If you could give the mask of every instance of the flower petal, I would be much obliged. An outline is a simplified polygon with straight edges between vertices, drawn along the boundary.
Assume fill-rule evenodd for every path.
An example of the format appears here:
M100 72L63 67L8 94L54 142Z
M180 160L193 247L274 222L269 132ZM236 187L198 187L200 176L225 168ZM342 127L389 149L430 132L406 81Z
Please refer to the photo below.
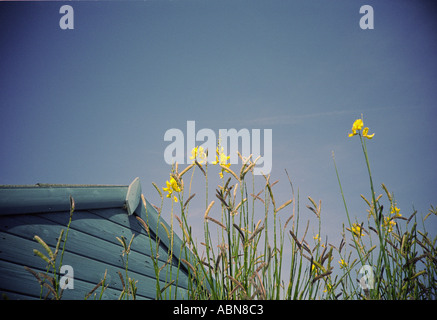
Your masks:
M354 132L358 130L361 130L362 126L363 128L363 123L362 119L358 119L356 120L355 120L352 127L352 131Z
M368 135L368 132L369 128L367 127L366 126L363 130L363 136L369 139L372 139L375 134L374 133L370 135Z

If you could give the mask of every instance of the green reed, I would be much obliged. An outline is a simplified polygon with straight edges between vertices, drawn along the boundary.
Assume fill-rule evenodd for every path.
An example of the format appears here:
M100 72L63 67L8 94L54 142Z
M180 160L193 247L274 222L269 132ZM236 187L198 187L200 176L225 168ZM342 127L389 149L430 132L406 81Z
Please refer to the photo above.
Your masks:
M334 157L334 163L348 224L343 225L339 246L329 243L327 237L323 240L321 201L317 202L310 197L306 206L312 213L317 222L317 235L308 235L309 219L304 229L300 224L299 191L296 197L290 177L286 173L290 187L291 198L280 204L275 196L275 187L279 181L271 182L271 175L259 177L252 173L258 159L240 157L241 167L231 167L220 143L216 151L216 160L211 164L219 169L220 181L215 190L215 200L209 200L209 175L217 173L206 160L208 152L199 147L193 149L191 158L193 162L180 172L177 164L173 166L164 191L171 202L171 229L169 235L175 233L173 219L177 220L181 231L184 251L191 259L182 261L187 267L189 280L188 299L427 299L436 299L436 275L437 265L435 243L437 238L431 240L428 233L417 229L416 211L408 218L402 216L393 195L381 183L386 199L376 194L370 165L366 142L374 137L364 125L361 118L354 122L350 136L359 136L369 177L370 201L362 195L369 208L368 213L356 218L350 216ZM203 219L203 239L198 243L193 234L188 214L192 199L200 195L191 191L196 169L200 171L205 183L205 213ZM155 184L161 198L161 206L157 211L162 212L164 196ZM423 222L432 215L437 214L432 206ZM188 183L184 183L185 175L192 170ZM263 188L256 190L260 179ZM178 277L171 282L177 286ZM389 201L384 208L383 200ZM338 258L338 264L333 261Z

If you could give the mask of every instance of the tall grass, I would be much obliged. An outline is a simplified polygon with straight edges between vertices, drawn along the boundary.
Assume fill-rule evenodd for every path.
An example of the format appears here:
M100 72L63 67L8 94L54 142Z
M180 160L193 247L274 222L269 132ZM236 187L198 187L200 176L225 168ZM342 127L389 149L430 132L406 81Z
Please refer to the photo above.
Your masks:
M333 157L340 193L344 204L346 221L342 227L340 244L336 245L322 239L322 202L308 197L306 207L316 222L317 234L309 234L309 221L302 225L299 190L296 195L290 176L285 170L291 197L280 203L275 196L275 187L279 181L271 182L271 175L255 176L253 170L258 159L240 157L242 163L240 168L231 167L221 147L217 148L212 170L206 159L208 153L198 146L192 150L192 163L180 171L177 163L172 167L170 178L162 189L153 183L161 200L160 206L154 206L159 213L154 231L163 228L169 240L169 244L166 261L159 261L160 239L152 235L147 221L137 218L149 235L150 254L155 271L157 299L215 299L219 300L258 299L437 299L437 263L436 236L433 240L426 229L426 220L437 215L437 209L432 206L423 219L419 219L416 210L407 215L397 207L396 199L384 184L380 184L379 194L374 185L366 142L374 137L360 118L353 122L351 138L358 136L360 141L368 174L370 195L360 195L368 208L366 213L362 213L357 217L352 217L345 198L339 172ZM62 230L54 253L40 237L35 236L35 240L46 250L48 257L35 248L34 253L47 263L47 272L43 274L26 268L41 283L41 295L43 288L48 289L46 298L51 294L54 299L61 299L63 291L59 282L59 272L74 208L74 201L71 197L70 219L64 240ZM203 239L199 242L194 233L189 213L192 202L200 194L192 192L193 179L196 173L203 177L205 193L204 213L202 217ZM130 249L133 238L127 243L125 237L116 237L123 249L125 273L118 272L123 288L119 299L135 299L137 288L142 284L129 277L128 266ZM169 230L161 219L164 204L169 200L171 205ZM209 179L212 174L221 176L212 199L209 194ZM84 298L88 299L101 286L100 300L106 286L106 271L104 278ZM188 272L187 291L179 288L182 271L185 267ZM183 241L178 248L174 236L176 231L175 225L179 226ZM185 253L175 264L173 258L176 251ZM54 265L59 251L61 255L59 266ZM146 202L142 195L144 207Z
M368 206L367 213L354 218L350 216L337 167L333 156L340 192L343 199L347 220L338 246L322 240L322 222L321 201L317 202L310 197L306 206L316 218L318 234L308 235L309 224L301 225L300 218L299 193L295 194L292 182L286 172L290 190L290 198L283 202L276 201L274 188L278 181L271 182L271 175L258 177L253 174L257 159L240 157L242 163L240 168L231 167L221 147L217 148L213 170L206 160L208 154L200 147L193 148L193 162L180 172L177 164L173 166L165 188L166 198L156 184L161 200L161 206L156 208L161 212L165 201L171 201L171 228L169 236L174 234L174 218L180 227L183 243L182 249L194 259L181 261L188 266L189 282L188 299L431 299L436 299L436 238L431 240L424 223L431 215L437 215L433 206L422 222L423 231L419 231L416 211L405 218L397 207L395 198L385 185L381 184L382 195L376 193L372 177L366 141L373 138L363 126L362 118L354 122L350 137L359 136L369 178L370 197L361 196ZM203 176L205 185L205 212L203 216L203 239L198 243L189 220L190 201L199 193L192 193L192 182L196 170ZM215 189L214 200L209 199L209 175L218 173L221 181ZM255 190L255 178L262 179L263 188ZM171 279L171 283L177 285L179 279ZM165 298L177 297L170 295Z
M349 138L358 135L360 140L369 178L370 196L370 201L364 195L360 195L368 206L368 214L366 224L362 220L352 223L344 196L337 167L335 168L349 226L348 230L352 237L352 246L360 259L352 262L348 261L343 264L346 276L351 268L357 264L363 266L370 266L371 278L369 283L361 284L366 299L433 299L437 298L436 273L437 268L436 243L437 237L431 240L425 227L425 222L431 214L437 215L437 211L432 207L422 221L423 232L417 229L417 212L415 211L408 217L403 217L396 203L394 195L390 193L385 185L381 184L382 193L378 195L375 191L367 148L367 141L373 138L374 134L368 135L368 128L364 127L363 119L357 119L354 123ZM353 290L349 295L357 298L357 290ZM384 207L383 198L384 194L386 198L386 206ZM373 240L372 235L376 237L376 241ZM347 268L348 263L352 266Z
M64 238L64 229L62 229L59 235L54 252L41 237L36 234L33 239L39 243L46 253L45 254L37 249L33 249L33 253L47 263L45 273L41 272L37 272L26 266L24 266L25 270L32 274L41 286L40 299L47 299L50 297L54 300L61 300L65 286L69 283L61 283L60 271L63 265L63 258L65 250L65 246L67 241L73 213L75 209L75 203L73 197L70 196L70 214ZM60 253L59 263L57 263L57 258ZM63 243L61 248L62 241Z

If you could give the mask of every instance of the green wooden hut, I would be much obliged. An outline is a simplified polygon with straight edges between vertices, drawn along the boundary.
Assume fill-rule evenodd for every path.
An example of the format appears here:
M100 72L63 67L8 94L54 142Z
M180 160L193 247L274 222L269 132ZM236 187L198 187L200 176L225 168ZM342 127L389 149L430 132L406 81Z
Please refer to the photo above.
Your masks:
M34 253L34 248L50 258L49 254L34 236L38 236L55 252L61 230L65 230L61 239L68 234L63 255L61 253L65 243L61 240L56 260L56 266L60 267L61 259L65 270L58 270L57 277L63 285L62 299L82 299L95 288L97 289L87 299L119 299L127 285L126 280L130 278L136 281L136 299L151 299L175 297L179 299L187 298L189 276L186 266L182 263L182 259L189 260L181 239L174 235L174 249L169 259L170 240L167 232L171 230L169 225L161 219L156 210L142 197L140 180L136 178L129 186L117 185L62 185L40 184L29 186L0 186L0 293L4 299L37 299L54 296L49 290L51 272L47 273L48 263ZM123 247L119 240L125 239L127 246L133 237L129 253L123 252ZM160 267L159 278L159 287L157 286L156 266ZM167 286L160 297L157 293ZM47 283L42 286L37 277ZM132 299L133 294L122 296Z

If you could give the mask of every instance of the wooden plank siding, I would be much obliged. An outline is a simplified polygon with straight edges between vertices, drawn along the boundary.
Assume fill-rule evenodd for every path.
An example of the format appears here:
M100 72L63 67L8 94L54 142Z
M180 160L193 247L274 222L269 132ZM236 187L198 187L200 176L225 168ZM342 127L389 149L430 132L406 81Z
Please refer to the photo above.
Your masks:
M187 259L183 251L177 249L183 247L181 240L175 235L174 255L167 265L169 241L164 228L156 228L163 223L170 230L167 223L161 220L151 205L147 203L146 209L140 200L135 210L132 207L136 200L130 199L130 216L124 203L108 209L104 202L97 199L101 209L96 205L91 205L92 209L74 210L63 257L63 265L70 265L74 271L74 289L66 289L63 293L62 299L82 299L100 282L107 270L106 283L109 287L104 291L102 299L118 299L123 289L118 272L125 276L126 253L123 257L123 247L116 238L124 236L127 242L134 236L128 262L128 276L137 282L137 299L156 299L156 275L151 255L157 248L157 237L160 238L158 256L159 267L165 266L160 273L160 287L164 287L169 281L178 279L177 286L172 285L165 291L179 299L187 298L188 281L187 268L180 262L181 258ZM24 269L24 265L37 272L45 272L47 264L39 257L34 255L33 249L37 249L46 255L44 248L33 239L35 235L40 236L54 252L61 229L66 231L70 214L69 210L27 213L17 207L26 205L15 205L7 193L1 191L9 188L1 187L0 195L0 293L11 299L38 299L41 295L41 287L34 276ZM138 221L137 216L147 222L152 235L151 239ZM46 203L38 196L39 206L48 208ZM65 197L65 190L58 186L58 191ZM101 287L95 291L98 298ZM59 265L60 254L57 255L57 265ZM80 199L75 200L80 208ZM123 192L128 189L123 185ZM133 198L131 194L125 198ZM137 189L133 194L139 194ZM26 211L36 211L31 208ZM86 186L90 190L94 187ZM32 193L37 191L31 188ZM23 197L27 192L23 191ZM2 202L8 204L2 206Z

